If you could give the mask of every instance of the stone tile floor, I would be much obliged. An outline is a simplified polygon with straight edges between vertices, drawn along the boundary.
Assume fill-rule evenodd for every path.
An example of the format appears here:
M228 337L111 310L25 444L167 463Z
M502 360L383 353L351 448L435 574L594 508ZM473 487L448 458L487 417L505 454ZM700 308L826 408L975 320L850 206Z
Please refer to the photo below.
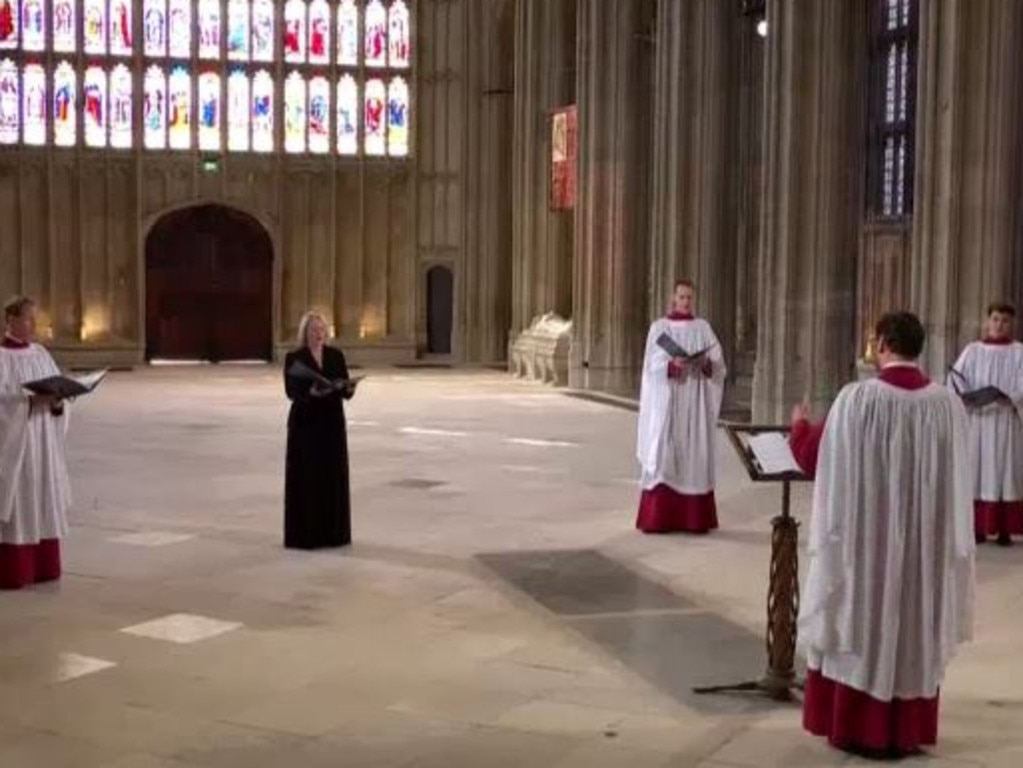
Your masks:
M718 491L721 531L706 537L642 536L635 531L634 413L486 372L372 372L349 409L355 543L349 550L312 553L290 552L280 547L285 404L276 367L143 369L114 375L73 410L71 460L76 502L63 582L0 597L0 768L473 767L823 766L859 764L801 732L798 708L732 696L694 697L691 686L756 677L761 671L769 519L778 511L779 491L750 484L722 439ZM1016 766L1023 763L1023 655L1023 547L980 552L977 639L954 661L943 692L942 739L932 755L906 762L923 766ZM808 487L795 492L794 513L805 520Z

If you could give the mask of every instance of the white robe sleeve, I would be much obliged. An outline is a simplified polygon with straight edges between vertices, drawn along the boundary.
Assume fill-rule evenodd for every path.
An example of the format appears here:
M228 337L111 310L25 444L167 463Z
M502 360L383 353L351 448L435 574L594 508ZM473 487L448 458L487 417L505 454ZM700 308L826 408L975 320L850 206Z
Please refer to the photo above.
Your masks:
M657 462L657 449L665 423L665 416L671 396L670 385L667 373L670 357L656 342L663 329L662 321L655 321L650 327L646 343L641 380L640 407L637 437L637 459L644 471L652 471Z
M30 402L29 397L17 390L13 391L5 387L0 393L0 522L5 523L11 519L14 497L17 486L17 481L26 447Z

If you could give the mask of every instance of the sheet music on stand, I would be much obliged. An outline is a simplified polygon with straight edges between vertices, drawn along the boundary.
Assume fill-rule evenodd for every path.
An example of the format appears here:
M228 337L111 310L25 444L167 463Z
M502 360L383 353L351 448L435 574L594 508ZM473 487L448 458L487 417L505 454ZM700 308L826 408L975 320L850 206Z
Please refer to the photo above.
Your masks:
M767 475L772 475L792 472L797 473L803 473L793 455L786 436L783 432L764 432L749 435L746 442L762 474Z

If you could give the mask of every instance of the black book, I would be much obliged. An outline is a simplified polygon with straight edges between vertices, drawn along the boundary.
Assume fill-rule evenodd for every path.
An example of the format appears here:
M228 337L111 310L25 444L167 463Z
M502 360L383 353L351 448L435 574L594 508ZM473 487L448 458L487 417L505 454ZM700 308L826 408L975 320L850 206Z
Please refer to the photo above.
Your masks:
M710 345L700 350L691 353L686 351L666 332L662 332L655 343L672 358L681 358L688 361L694 361L709 352L713 345Z
M299 360L295 360L287 370L287 375L297 379L311 381L323 388L338 391L350 388L354 391L355 387L364 377L330 379Z
M990 385L973 390L963 391L968 384L966 377L954 368L950 368L953 388L964 404L973 407L983 407L1002 400L1007 401L1011 399L1007 394L998 388Z
M21 385L26 389L36 394L43 395L51 395L61 400L74 398L92 392L107 374L107 368L87 374L76 375L56 375L32 381Z

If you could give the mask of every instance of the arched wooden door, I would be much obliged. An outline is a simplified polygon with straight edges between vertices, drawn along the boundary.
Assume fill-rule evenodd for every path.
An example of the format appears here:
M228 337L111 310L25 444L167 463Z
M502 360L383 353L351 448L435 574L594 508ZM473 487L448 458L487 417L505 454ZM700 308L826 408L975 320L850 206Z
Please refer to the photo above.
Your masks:
M272 356L272 276L273 246L268 234L256 220L244 213L222 206L204 205L173 212L160 219L151 229L146 241L146 299L147 359L177 359L218 361L241 360L270 360Z
M428 270L426 275L427 331L427 346L429 354L447 355L451 353L454 309L454 283L452 270L444 266L434 266Z

